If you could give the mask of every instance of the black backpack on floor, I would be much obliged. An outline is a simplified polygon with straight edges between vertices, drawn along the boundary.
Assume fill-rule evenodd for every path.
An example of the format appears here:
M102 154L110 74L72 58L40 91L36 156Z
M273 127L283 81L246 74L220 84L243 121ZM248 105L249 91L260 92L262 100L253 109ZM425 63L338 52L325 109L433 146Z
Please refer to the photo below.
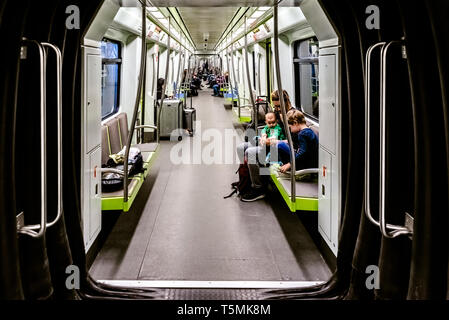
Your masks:
M236 172L239 176L239 181L232 183L231 186L234 190L227 196L224 197L224 199L230 198L232 196L237 193L240 197L241 196L247 193L251 190L251 182L248 165L246 161L242 164L240 164L238 169Z

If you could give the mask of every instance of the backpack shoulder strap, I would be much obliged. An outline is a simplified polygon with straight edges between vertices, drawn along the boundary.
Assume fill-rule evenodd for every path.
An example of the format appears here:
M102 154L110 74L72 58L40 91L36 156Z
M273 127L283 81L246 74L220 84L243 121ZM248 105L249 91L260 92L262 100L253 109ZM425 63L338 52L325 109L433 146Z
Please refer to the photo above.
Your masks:
M231 197L235 194L236 194L238 190L236 189L234 189L229 195L224 197L224 199L230 198Z

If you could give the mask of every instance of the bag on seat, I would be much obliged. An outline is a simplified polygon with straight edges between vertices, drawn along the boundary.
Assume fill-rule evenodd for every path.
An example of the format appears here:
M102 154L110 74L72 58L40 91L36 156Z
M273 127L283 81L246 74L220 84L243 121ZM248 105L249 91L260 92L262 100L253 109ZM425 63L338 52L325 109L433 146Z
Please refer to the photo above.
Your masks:
M128 161L128 175L131 176L139 173L143 171L143 158L140 150L135 147L131 147L130 149ZM110 156L110 158L107 163L105 167L111 168L115 168L123 171L124 167L123 165L126 148L126 146L118 153Z
M116 173L103 173L102 178L102 191L108 193L117 191L123 189L123 176ZM128 162L128 175L129 177L137 174L143 171L143 158L141 152L138 148L132 147L130 150ZM126 147L124 147L118 154L111 155L106 165L102 166L108 168L114 168L123 171L124 169L124 158Z
M108 193L117 191L123 189L123 177L120 175L116 173L104 173L102 176L102 191Z

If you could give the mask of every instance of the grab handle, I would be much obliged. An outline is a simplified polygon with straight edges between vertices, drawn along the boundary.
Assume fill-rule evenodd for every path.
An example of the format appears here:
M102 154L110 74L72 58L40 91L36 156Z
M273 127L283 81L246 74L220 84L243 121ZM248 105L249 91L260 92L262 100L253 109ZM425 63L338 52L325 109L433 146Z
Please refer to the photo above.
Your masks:
M404 226L392 225L386 223L386 206L385 201L386 181L386 105L387 83L387 66L388 50L394 45L399 44L403 45L402 41L392 41L382 48L382 85L381 108L381 147L381 179L380 188L379 219L380 229L383 235L387 238L394 238L401 235L411 235L413 232Z
M387 44L385 42L381 42L371 46L368 50L366 54L365 71L365 213L370 222L379 227L379 222L375 220L372 216L371 212L370 199L370 130L370 121L371 99L371 60L373 51L378 47L383 47ZM381 85L383 83L381 78Z
M62 55L60 49L52 44L48 43L42 43L41 45L44 47L48 47L54 51L56 56L56 63L57 95L57 130L58 152L58 164L57 168L58 180L58 212L56 218L51 222L47 224L47 228L52 226L57 223L60 219L62 215L63 209L63 204L62 175L63 177L62 168L62 152L63 154L62 145Z
M40 134L41 142L40 146L41 174L41 220L39 225L31 225L20 227L18 227L17 233L29 235L34 238L39 238L43 236L46 230L47 224L46 222L47 218L47 160L46 129L46 54L42 45L38 42L34 40L29 40L24 38L22 42L35 45L38 48L40 69L39 71L40 79Z

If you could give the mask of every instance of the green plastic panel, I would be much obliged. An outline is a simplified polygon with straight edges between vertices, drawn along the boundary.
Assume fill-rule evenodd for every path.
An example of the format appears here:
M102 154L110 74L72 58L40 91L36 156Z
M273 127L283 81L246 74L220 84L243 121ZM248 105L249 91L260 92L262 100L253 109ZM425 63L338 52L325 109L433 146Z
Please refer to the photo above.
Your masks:
M145 158L143 167L145 172L138 175L136 175L131 179L137 179L139 180L137 184L131 191L131 194L129 195L128 202L124 202L123 196L119 197L109 197L102 198L102 211L106 211L121 210L124 212L128 212L132 205L145 179L148 175L159 153L160 147L159 145L154 152L150 153L146 160Z
M233 108L233 112L237 120L242 123L247 123L252 121L251 116L242 116L238 117L238 108Z
M272 172L271 175L272 180L281 194L284 200L289 208L291 212L302 211L318 211L318 199L310 198L296 197L296 201L292 202L290 196L281 183L280 183L276 174Z
M159 153L160 147L158 144L156 151L155 149L155 152L150 153L147 159L144 159L144 162L143 167L145 171L144 172L144 177L146 178L148 175Z
M124 202L123 199L124 200L123 196L120 197L102 198L102 210L104 211L121 210L124 212L128 212L132 205L144 181L142 174L141 174L134 176L133 179L138 179L138 183L137 184L129 195L128 202Z

